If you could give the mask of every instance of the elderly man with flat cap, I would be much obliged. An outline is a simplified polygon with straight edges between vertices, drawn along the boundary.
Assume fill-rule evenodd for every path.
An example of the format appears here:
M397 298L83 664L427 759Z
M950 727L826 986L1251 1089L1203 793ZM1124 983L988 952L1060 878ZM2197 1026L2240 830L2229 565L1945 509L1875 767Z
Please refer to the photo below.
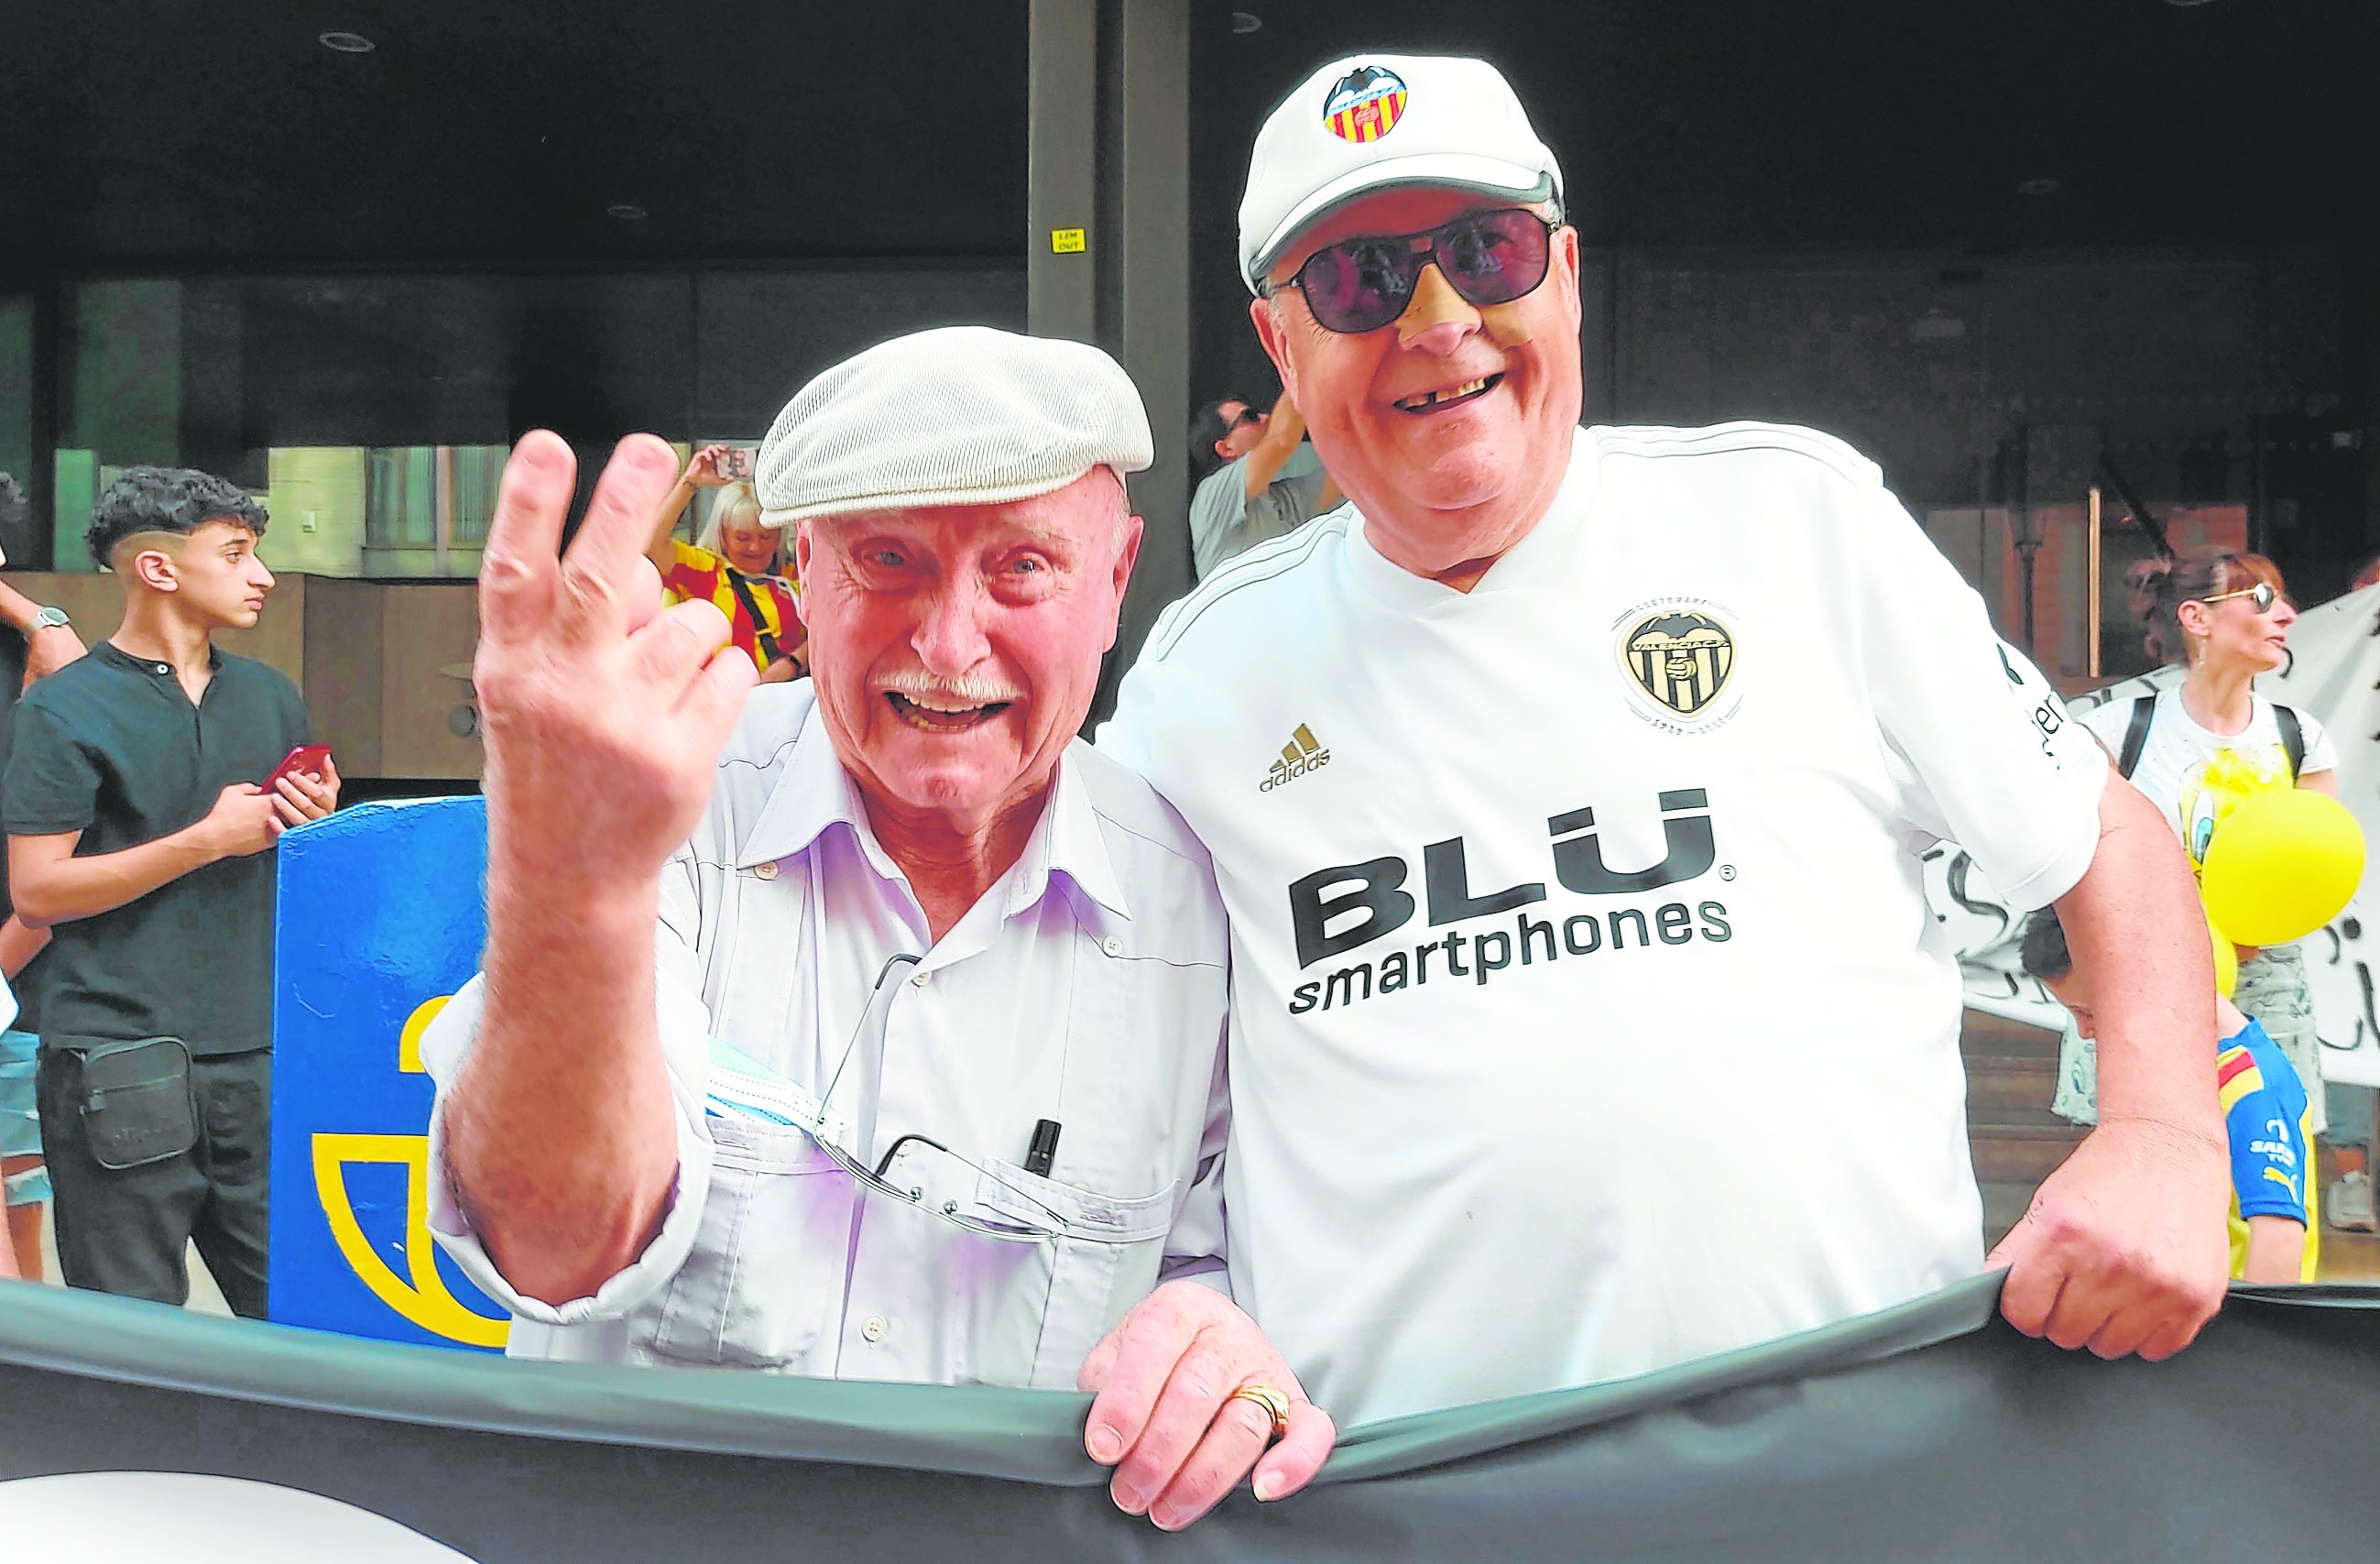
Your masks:
M1099 746L1149 778L1208 846L1232 921L1233 1130L1226 1173L1233 1292L1336 1414L1351 1421L1629 1376L1893 1305L1983 1269L1982 1214L1965 1136L1958 974L1920 895L1920 852L1954 838L2019 908L2055 903L2101 995L2102 1089L2121 1103L2051 1179L1990 1262L2009 1266L2002 1309L2019 1328L2107 1355L2177 1352L2215 1309L2225 1283L2225 1139L2213 1092L2209 959L2188 868L2154 809L2121 779L1862 458L1828 436L1779 426L1581 430L1579 236L1562 221L1560 173L1502 77L1477 60L1364 55L1323 67L1280 104L1257 135L1239 226L1254 325L1352 506L1230 561L1154 627Z
M1252 1471L1262 1499L1302 1486L1330 1450L1333 1428L1227 1292L1221 1188L1228 934L1204 849L1144 782L1076 741L1142 537L1120 476L1150 464L1149 429L1130 381L1095 347L956 327L889 341L819 376L786 406L759 452L757 486L771 524L791 524L818 681L760 688L709 602L664 608L641 534L676 468L667 446L641 435L621 444L568 551L556 557L572 482L571 453L549 433L524 438L507 467L481 576L482 639L473 676L487 717L490 929L482 972L441 1015L423 1049L439 1090L432 1134L434 1229L470 1277L512 1311L514 1356L732 1367L829 1377L1098 1389L1085 1439L1125 1509L1182 1527Z

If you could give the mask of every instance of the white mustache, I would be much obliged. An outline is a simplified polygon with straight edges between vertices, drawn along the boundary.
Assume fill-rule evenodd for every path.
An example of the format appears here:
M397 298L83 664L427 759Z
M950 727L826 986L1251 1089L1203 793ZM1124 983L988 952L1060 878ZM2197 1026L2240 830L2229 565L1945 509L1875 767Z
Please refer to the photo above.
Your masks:
M963 709L1023 699L1023 693L1003 682L978 677L963 677L953 680L937 679L921 672L887 674L873 683L878 693L896 693L920 705L948 709Z

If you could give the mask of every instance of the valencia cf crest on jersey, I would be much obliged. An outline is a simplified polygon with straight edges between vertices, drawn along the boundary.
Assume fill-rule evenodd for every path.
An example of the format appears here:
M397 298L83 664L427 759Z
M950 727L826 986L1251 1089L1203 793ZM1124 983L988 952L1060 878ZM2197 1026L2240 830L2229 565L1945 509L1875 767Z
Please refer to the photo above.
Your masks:
M1390 133L1402 115L1408 101L1408 87L1397 75L1382 67L1363 65L1338 80L1326 102L1325 125L1341 139L1359 143L1374 141Z
M1653 704L1645 713L1662 727L1701 726L1726 716L1734 703L1721 699L1729 693L1739 650L1736 637L1713 604L1694 600L1643 605L1621 619L1618 650L1622 668L1634 687L1632 693Z

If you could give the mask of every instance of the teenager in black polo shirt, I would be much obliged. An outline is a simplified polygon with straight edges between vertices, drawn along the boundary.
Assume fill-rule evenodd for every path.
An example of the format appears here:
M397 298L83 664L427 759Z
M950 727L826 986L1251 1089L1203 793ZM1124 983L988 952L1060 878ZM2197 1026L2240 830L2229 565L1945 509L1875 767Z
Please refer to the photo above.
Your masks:
M212 648L215 630L255 625L273 578L254 552L268 515L237 486L195 470L131 467L100 497L87 538L92 559L108 562L125 586L123 623L84 658L31 687L17 707L0 801L18 915L55 933L44 969L38 1095L61 1267L67 1284L179 1303L188 1295L184 1246L193 1240L231 1307L250 1317L265 1314L274 846L283 829L327 815L336 806L337 775L285 777L271 793L261 786L289 749L310 739L310 723L298 688L266 665Z

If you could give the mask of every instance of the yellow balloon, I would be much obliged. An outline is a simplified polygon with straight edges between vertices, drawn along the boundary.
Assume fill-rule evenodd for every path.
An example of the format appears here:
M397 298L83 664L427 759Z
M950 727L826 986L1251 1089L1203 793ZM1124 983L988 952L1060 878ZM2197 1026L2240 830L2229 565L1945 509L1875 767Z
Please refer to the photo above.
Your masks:
M2210 918L2208 922L2217 992L2227 1000L2232 997L2236 988L2239 971L2238 952L2234 943Z
M2242 801L2221 820L2205 852L2200 882L2210 922L2241 943L2265 947L2295 941L2321 927L2343 910L2360 885L2366 854L2362 832L2351 814L2335 799L2299 787L2261 792Z

